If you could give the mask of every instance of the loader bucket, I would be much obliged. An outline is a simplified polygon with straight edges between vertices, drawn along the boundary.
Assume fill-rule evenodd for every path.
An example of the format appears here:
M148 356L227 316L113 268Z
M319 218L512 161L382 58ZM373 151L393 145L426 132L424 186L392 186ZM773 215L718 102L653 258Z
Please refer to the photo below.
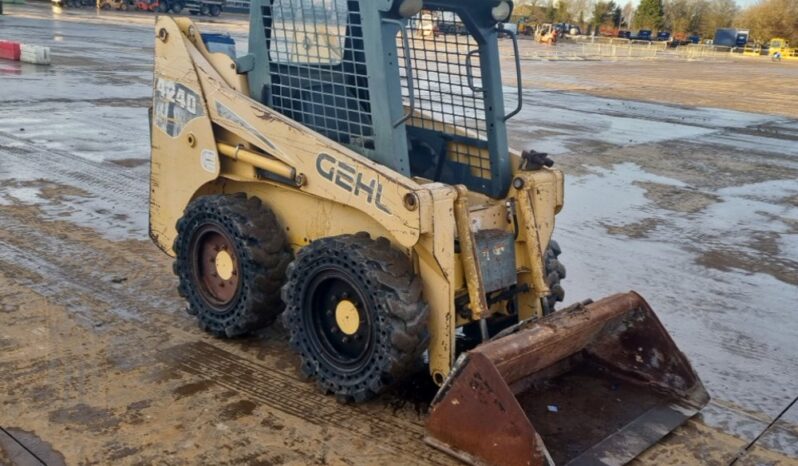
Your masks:
M630 292L560 311L491 340L460 357L454 370L433 400L427 422L429 443L471 463L505 465L581 464L625 464L698 412L709 400L709 396L684 354L680 352L648 304L636 293Z

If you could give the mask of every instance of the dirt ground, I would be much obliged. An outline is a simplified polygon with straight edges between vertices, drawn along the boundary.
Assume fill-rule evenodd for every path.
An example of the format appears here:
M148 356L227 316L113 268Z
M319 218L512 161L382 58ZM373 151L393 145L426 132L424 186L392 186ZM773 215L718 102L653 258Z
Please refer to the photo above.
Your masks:
M169 260L147 238L149 149L147 121L152 71L152 16L88 11L55 14L43 6L4 6L9 16L0 16L0 38L52 46L54 65L43 67L0 61L0 428L0 464L24 464L34 456L46 464L454 464L454 460L423 443L425 412L431 391L425 373L376 401L359 406L342 406L301 379L280 325L243 340L223 341L204 335L183 309ZM512 145L549 152L567 175L566 206L558 218L556 237L565 251L567 303L633 288L645 295L705 383L714 400L702 413L635 460L635 464L726 464L740 454L739 464L798 464L798 405L767 430L768 423L798 395L798 182L798 65L754 60L704 63L669 60L557 62L524 61L523 111L509 123ZM204 24L212 32L231 32L245 48L242 17Z

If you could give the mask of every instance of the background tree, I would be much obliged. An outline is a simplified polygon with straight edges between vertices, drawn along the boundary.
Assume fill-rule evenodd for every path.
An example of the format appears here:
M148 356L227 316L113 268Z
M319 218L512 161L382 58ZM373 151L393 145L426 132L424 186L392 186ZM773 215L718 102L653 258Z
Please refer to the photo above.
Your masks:
M554 22L557 15L557 10L552 0L549 0L549 1L545 8L545 17L547 22Z
M664 14L664 10L662 0L641 0L639 5L634 15L633 25L635 28L657 30L663 26Z
M674 33L683 32L687 32L690 26L691 12L690 0L665 0L664 7L664 28Z
M593 6L591 14L590 24L595 28L597 28L603 25L617 27L617 22L615 19L616 10L618 10L618 16L620 16L620 10L613 1L604 1L598 0Z
M555 18L556 22L571 23L573 19L571 11L571 4L569 0L559 0L557 4L556 9Z
M613 26L614 27L618 28L621 26L622 20L622 11L620 6L614 5L614 9L613 7L611 15ZM614 2L609 2L612 3Z
M715 32L719 28L727 28L732 26L739 10L735 0L711 0L707 8L704 12L702 19L702 34L707 37L713 37Z
M634 13L634 7L630 1L628 1L623 8L622 12L624 27L628 27L631 25Z
M764 43L775 37L787 38L793 46L798 46L798 0L760 0L759 2L740 12L735 22L738 27L751 29L751 35L757 42Z
M571 10L572 16L578 23L580 27L584 29L586 25L586 21L585 18L590 16L592 1L590 0L571 0Z

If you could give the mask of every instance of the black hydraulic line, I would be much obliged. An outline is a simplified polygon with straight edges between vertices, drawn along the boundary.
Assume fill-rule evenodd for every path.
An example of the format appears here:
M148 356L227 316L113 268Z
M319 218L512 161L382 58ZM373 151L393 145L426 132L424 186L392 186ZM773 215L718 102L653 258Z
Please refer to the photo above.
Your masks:
M796 396L755 438L753 440L737 453L737 455L727 464L730 466L736 463L739 459L743 457L745 453L749 451L756 443L759 439L767 433L783 416L785 414L798 402L798 396Z

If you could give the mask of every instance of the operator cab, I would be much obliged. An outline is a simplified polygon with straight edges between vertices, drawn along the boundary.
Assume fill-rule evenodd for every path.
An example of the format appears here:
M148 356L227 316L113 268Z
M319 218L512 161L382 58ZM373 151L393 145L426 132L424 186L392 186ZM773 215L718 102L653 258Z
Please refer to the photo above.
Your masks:
M509 0L303 0L254 0L251 5L248 78L252 97L292 119L404 175L452 184L464 184L470 189L499 199L508 191L511 176L505 121L520 109L520 97L515 110L507 115L503 101L497 25L508 19L513 7ZM512 36L518 66L516 38Z

